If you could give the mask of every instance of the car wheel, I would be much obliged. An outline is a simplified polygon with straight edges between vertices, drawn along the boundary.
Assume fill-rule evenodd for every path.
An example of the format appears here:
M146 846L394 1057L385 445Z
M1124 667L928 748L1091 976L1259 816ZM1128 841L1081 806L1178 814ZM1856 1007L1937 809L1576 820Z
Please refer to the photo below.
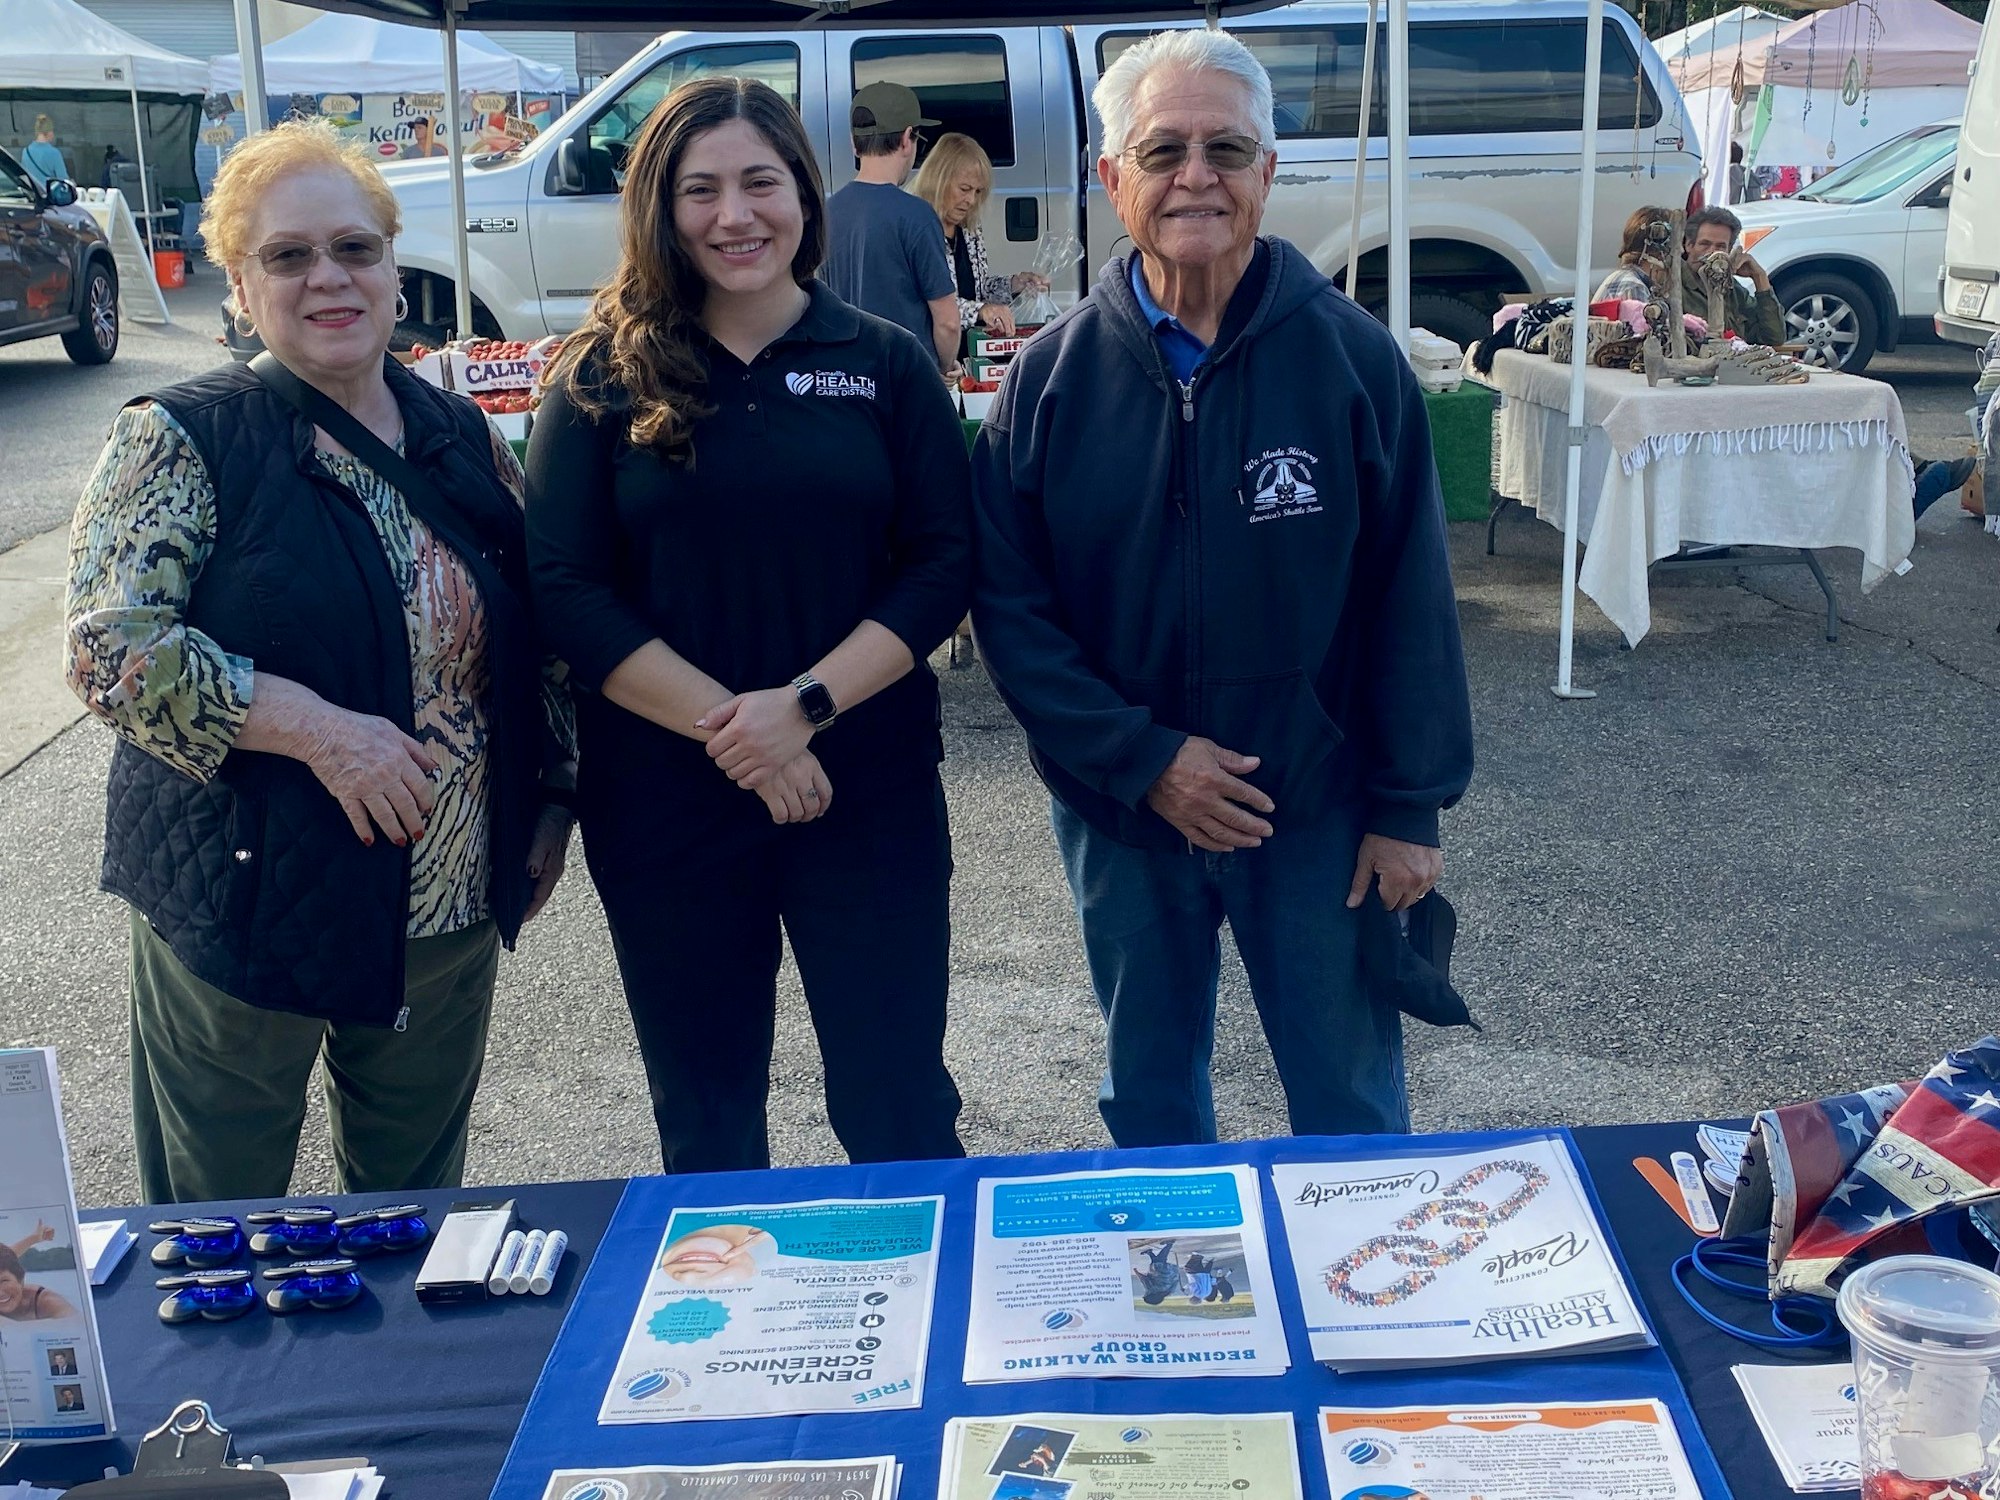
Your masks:
M1412 296L1410 316L1412 327L1428 328L1433 334L1450 340L1464 348L1471 348L1492 332L1492 318L1469 301L1453 295L1437 293L1419 293Z
M78 365L101 365L109 362L115 354L119 343L119 312L116 281L111 272L101 263L92 263L87 272L82 322L78 328L62 335L65 352Z
M1804 346L1803 362L1814 367L1857 374L1864 370L1876 351L1879 337L1878 317L1872 298L1852 280L1831 274L1811 273L1785 281L1777 295L1783 314L1787 342Z

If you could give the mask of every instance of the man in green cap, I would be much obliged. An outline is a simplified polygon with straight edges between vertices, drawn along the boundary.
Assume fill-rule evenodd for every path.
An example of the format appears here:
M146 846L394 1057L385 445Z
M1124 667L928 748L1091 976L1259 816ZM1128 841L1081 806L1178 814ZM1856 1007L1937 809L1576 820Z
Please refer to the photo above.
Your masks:
M827 205L828 251L820 278L844 301L910 330L946 370L954 365L961 333L954 285L937 214L925 201L903 191L921 143L919 129L940 123L923 116L918 96L905 85L877 81L856 92L851 105L851 128L858 167L855 179L832 196Z

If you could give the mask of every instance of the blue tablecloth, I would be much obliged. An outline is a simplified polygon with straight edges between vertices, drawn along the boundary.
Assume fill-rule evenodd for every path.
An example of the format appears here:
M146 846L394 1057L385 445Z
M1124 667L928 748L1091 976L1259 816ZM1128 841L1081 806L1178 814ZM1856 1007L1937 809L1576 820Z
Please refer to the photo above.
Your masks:
M1671 1410L1705 1497L1727 1500L1729 1493L1668 1359L1658 1348L1504 1361L1437 1369L1336 1375L1312 1359L1279 1208L1266 1168L1275 1162L1493 1149L1521 1136L1515 1132L1395 1138L1313 1138L1119 1152L1111 1151L637 1180L628 1187L540 1379L496 1489L493 1500L540 1500L555 1469L860 1457L892 1452L903 1464L903 1493L917 1500L936 1494L941 1441L947 1417L1020 1413L1290 1412L1294 1414L1306 1500L1331 1500L1314 1419L1320 1405L1384 1406L1658 1398ZM946 1195L939 1269L922 1408L656 1425L597 1426L596 1418L668 1217L673 1208L929 1193ZM962 1382L975 1232L976 1183L983 1177L1224 1165L1245 1162L1258 1169L1265 1225L1293 1367L1281 1377L1209 1376L1170 1379L1070 1378L968 1386Z
M66 1484L97 1477L106 1464L127 1465L137 1437L185 1397L203 1396L238 1435L239 1450L277 1460L364 1455L384 1468L391 1500L479 1500L490 1493L561 1322L626 1184L597 1181L409 1195L436 1211L460 1196L515 1195L525 1224L568 1230L572 1255L551 1297L506 1298L484 1307L431 1311L414 1302L415 1257L373 1262L365 1271L372 1297L357 1310L284 1322L257 1312L238 1324L167 1328L159 1323L146 1235L96 1298L122 1436L112 1441L30 1451L0 1470L0 1486L21 1478ZM1574 1134L1635 1289L1679 1376L1735 1500L1785 1500L1786 1491L1727 1369L1733 1363L1782 1359L1716 1334L1687 1311L1667 1283L1667 1267L1694 1236L1629 1166L1632 1158L1694 1148L1692 1125L1651 1124L1578 1130ZM704 1423L625 1430L654 1436L653 1462L695 1460L688 1442L739 1424ZM652 1192L690 1185L708 1199L776 1197L771 1179L756 1179L753 1192L712 1192L701 1178L675 1184L645 1183ZM1062 1397L1063 1386L984 1388L998 1410L1027 1395ZM956 1377L960 1330L932 1353L932 1377ZM1156 1408L1183 1383L1126 1382ZM137 1230L163 1210L94 1211L86 1217L128 1216ZM1003 1175L1025 1170L1027 1158L984 1164ZM1303 1450L1304 1473L1322 1473L1314 1449ZM936 1426L949 1414L932 1387ZM237 1214L263 1204L205 1205ZM941 1339L949 1328L942 1300L935 1321ZM601 1389L586 1394L592 1419Z

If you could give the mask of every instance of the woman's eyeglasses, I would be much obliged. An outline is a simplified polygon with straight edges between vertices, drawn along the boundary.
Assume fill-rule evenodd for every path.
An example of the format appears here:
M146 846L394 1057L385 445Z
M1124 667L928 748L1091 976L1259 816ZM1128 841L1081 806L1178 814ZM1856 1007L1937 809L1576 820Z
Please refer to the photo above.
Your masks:
M1219 173L1237 172L1251 167L1261 158L1264 148L1255 138L1239 134L1223 134L1198 143L1170 137L1153 137L1140 142L1123 152L1141 171L1153 175L1164 175L1178 171L1187 161L1190 151L1198 148L1209 168Z
M320 253L325 253L332 262L348 270L368 269L381 263L388 242L383 235L358 232L340 236L327 243L285 239L272 241L252 252L267 275L280 278L305 276Z

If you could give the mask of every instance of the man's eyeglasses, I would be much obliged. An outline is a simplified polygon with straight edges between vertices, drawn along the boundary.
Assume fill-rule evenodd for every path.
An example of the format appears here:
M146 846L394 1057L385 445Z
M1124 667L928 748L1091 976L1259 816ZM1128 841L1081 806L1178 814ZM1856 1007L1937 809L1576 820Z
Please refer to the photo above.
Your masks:
M1180 170L1187 160L1190 152L1198 147L1208 167L1218 173L1230 173L1244 170L1256 164L1264 152L1263 144L1251 137L1234 133L1219 135L1198 143L1170 137L1151 137L1128 148L1121 154L1132 160L1141 171L1153 175L1166 175Z
M381 263L388 241L381 235L363 231L337 237L326 244L286 239L272 241L252 252L267 275L282 278L304 276L310 271L319 254L324 253L336 264L348 270L368 269Z

